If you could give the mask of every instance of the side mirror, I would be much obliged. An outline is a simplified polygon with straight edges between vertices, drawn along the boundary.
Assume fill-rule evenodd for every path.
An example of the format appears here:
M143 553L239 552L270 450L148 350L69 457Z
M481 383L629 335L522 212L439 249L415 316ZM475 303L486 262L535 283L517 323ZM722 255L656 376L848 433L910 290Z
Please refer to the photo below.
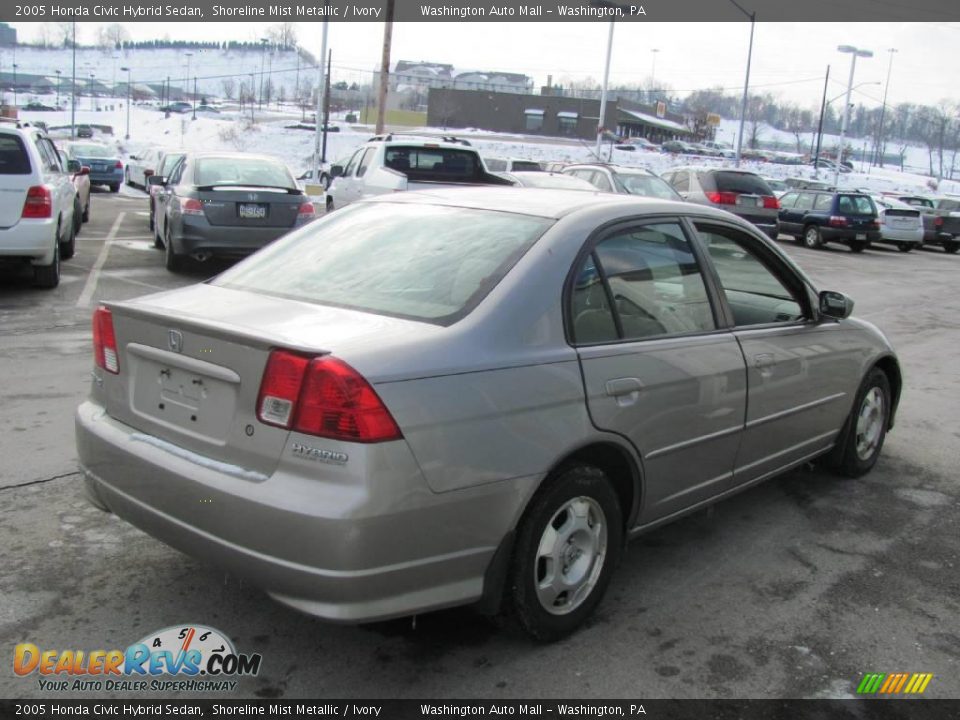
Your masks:
M329 174L331 178L342 177L344 168L340 165L333 165L330 169Z
M821 315L837 319L844 319L848 317L852 314L854 306L854 301L841 293L832 291L821 291L819 294L819 309Z
M77 160L71 160L73 159L67 161L67 171L70 173L76 174L81 172L81 163Z
M82 175L89 175L90 173L90 167L85 165L83 165L80 169L79 174Z
M148 187L157 186L162 186L166 184L166 177L157 175L150 175L146 177L146 183Z

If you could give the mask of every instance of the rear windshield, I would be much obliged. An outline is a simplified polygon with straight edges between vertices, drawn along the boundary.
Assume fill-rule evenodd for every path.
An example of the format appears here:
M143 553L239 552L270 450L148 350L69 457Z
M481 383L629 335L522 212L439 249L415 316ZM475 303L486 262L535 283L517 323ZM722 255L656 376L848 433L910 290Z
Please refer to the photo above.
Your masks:
M934 206L933 202L927 198L911 197L901 197L900 200L908 204L916 207L933 208Z
M615 177L622 190L628 193L641 196L658 198L670 200L682 200L677 192L662 179L655 176L637 173L616 172Z
M277 161L260 158L224 157L200 158L196 163L195 176L195 184L200 187L233 185L244 186L256 186L294 188L296 184L286 166Z
M93 158L111 158L117 154L105 146L96 144L72 144L68 147L71 154L76 157Z
M729 192L765 196L769 196L773 194L766 182L759 176L750 173L718 171L711 174L716 185L716 190L720 192Z
M374 203L350 206L289 235L214 279L214 285L362 311L447 325L456 321L472 310L495 286L553 222L548 219L501 212L415 204Z
M29 157L20 137L16 135L5 135L0 135L0 175L22 175L31 173L31 166Z
M532 161L525 161L522 160L518 161L513 161L512 166L512 170L517 171L541 171L542 168L538 162Z
M876 213L876 210L872 200L869 197L861 195L839 195L837 201L837 210L840 214L851 215L872 215Z
M473 151L442 148L391 146L385 150L385 165L389 168L408 175L412 178L431 179L466 180L473 179L477 174L479 156Z

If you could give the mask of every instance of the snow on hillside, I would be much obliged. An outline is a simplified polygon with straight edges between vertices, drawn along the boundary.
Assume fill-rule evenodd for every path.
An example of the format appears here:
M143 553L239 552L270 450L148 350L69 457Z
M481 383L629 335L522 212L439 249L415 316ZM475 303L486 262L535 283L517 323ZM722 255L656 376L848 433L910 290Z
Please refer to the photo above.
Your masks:
M300 113L292 109L288 113L270 112L256 113L256 124L250 124L248 115L226 109L220 114L198 113L196 121L188 114L166 116L155 108L137 105L131 108L131 139L123 140L126 127L126 109L120 101L101 100L102 111L90 110L85 97L78 100L77 122L113 127L113 135L98 134L98 139L117 146L123 154L136 154L151 146L192 150L221 150L255 152L275 156L285 161L296 175L311 167L314 144L314 132L286 127L300 122ZM450 130L424 128L422 132L444 135L454 134L466 138L486 156L524 158L544 161L587 162L595 160L592 143L577 140L491 133L480 130ZM928 177L887 168L840 176L841 187L929 193ZM731 160L665 155L640 151L622 152L605 145L603 159L626 165L646 167L659 174L674 166L694 164L733 165ZM327 160L333 162L345 158L372 135L372 127L340 124L341 132L328 133ZM810 167L744 161L742 167L770 177L813 177ZM24 120L42 120L52 127L52 135L63 137L70 133L54 128L70 124L69 111L22 113ZM960 194L960 182L943 180L938 190ZM821 170L820 178L833 179Z

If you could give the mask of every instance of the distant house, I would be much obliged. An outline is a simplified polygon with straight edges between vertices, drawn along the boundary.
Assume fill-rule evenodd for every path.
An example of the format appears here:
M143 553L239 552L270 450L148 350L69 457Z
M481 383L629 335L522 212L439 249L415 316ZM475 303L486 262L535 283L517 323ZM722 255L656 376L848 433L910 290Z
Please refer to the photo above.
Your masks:
M667 140L685 138L693 135L693 131L686 124L684 116L669 112L664 103L657 103L653 105L643 105L622 100L618 101L617 131L619 135L633 137L644 137L654 142L661 143Z
M514 93L530 93L533 88L533 79L526 75L499 71L457 70L453 65L423 61L418 62L401 60L396 62L388 78L388 107L395 108L421 109L427 105L427 96L430 90L443 88ZM374 72L373 87L379 87L380 73Z

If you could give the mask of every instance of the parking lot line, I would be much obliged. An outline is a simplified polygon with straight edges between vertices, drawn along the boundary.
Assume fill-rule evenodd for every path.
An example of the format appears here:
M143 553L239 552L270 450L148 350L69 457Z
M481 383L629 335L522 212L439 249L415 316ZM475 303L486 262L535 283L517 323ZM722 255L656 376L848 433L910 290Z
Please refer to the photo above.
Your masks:
M114 239L126 213L121 211L116 218L107 235L94 265L89 274L85 285L76 305L78 307L87 307L96 289L100 271L106 261L110 246Z

